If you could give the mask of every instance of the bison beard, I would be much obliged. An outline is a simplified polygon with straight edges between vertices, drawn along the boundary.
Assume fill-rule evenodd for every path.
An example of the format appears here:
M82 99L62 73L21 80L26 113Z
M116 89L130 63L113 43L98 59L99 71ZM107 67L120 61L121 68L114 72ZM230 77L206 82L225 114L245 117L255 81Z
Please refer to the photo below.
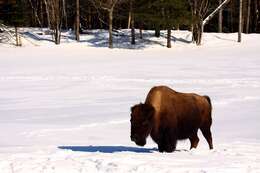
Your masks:
M154 141L158 144L158 148L160 152L173 152L176 148L177 140L189 139L191 143L191 148L196 148L199 141L197 134L199 128L207 141L210 149L213 149L212 137L210 129L212 122L211 114L212 108L210 98L207 96L202 96L191 93L179 93L165 86L158 86L151 89L147 96L145 103L141 103L136 105L131 108L131 140L135 142L137 145L144 146L146 143L146 138L150 135Z

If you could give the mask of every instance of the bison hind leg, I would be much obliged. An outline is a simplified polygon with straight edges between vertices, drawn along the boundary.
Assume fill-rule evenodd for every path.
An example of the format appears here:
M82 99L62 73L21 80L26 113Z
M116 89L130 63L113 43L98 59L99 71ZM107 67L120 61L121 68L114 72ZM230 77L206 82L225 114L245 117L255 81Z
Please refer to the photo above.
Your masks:
M197 132L199 130L195 130L197 131L193 133L189 138L191 144L190 149L195 148L197 148L199 141L199 137L198 139Z
M210 126L205 126L201 128L200 129L203 135L207 141L210 149L213 149L212 134L211 133Z

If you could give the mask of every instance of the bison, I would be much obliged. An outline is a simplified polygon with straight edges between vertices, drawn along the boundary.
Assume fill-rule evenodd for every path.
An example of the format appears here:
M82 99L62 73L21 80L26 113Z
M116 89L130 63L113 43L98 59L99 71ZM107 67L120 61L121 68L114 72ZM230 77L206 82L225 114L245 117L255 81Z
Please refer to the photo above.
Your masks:
M173 152L176 148L177 140L189 139L191 144L190 150L197 147L199 140L197 133L199 128L207 141L210 149L213 149L212 136L210 128L212 123L212 116L211 118L212 107L210 99L208 96L202 96L192 93L183 93L177 92L166 86L158 86L152 88L149 92L145 101L145 103L141 103L133 106L131 109L131 140L140 146L144 146L146 143L146 138L150 135L151 137L158 145L159 152Z

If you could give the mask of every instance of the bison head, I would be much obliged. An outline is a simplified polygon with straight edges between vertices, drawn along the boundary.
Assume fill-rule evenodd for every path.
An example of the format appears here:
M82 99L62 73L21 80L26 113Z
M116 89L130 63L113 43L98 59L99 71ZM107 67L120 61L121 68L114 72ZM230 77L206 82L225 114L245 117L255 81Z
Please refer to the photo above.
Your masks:
M153 116L155 111L153 106L148 104L144 104L140 103L141 104L136 105L131 108L131 120L130 118L131 126L131 140L135 142L136 144L140 146L144 146L146 143L146 139L147 137L150 133L152 128L153 120Z

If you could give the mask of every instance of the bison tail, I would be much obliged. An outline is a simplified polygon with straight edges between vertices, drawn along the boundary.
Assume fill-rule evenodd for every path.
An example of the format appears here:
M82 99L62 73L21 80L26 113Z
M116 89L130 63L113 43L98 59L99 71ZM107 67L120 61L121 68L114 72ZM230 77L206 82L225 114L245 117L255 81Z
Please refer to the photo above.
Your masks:
M211 126L212 123L212 107L211 100L209 96L204 96L205 99L206 97L206 99L209 104L209 122Z
M212 107L211 100L209 96L204 96L207 100L212 110Z

